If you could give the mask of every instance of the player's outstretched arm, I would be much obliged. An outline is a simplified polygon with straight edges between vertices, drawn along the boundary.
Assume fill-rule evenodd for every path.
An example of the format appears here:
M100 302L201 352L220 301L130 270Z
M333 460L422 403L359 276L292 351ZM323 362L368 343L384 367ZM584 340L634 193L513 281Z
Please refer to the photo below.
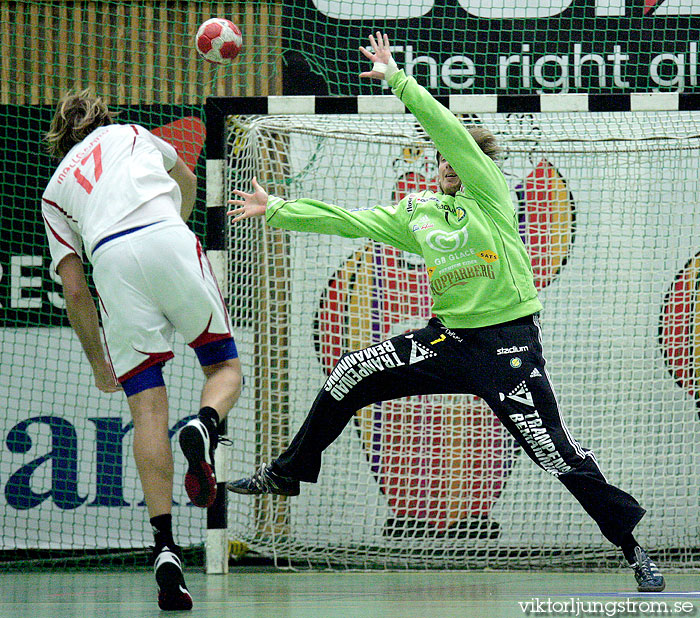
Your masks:
M432 140L436 148L451 165L466 187L475 186L479 191L498 195L511 211L510 193L502 173L490 158L484 154L461 120L411 77L404 75L399 79L401 73L392 58L388 36L377 31L374 36L370 35L369 40L373 51L360 47L362 54L374 64L371 71L361 72L360 77L375 79L385 79L390 82L394 93L415 117Z
M268 195L264 188L258 183L255 176L252 181L254 192L249 194L239 190L233 190L233 193L241 198L228 200L228 203L239 207L228 211L226 215L233 216L232 223L245 219L265 215L267 207Z

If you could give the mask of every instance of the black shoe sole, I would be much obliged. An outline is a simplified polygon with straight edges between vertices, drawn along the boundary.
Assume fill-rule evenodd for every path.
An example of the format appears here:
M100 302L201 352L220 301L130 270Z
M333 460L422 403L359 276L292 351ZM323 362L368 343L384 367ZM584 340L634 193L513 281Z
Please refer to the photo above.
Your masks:
M226 487L228 491L238 494L243 495L263 495L263 493L250 491L245 488L243 488L236 486L232 483L227 483Z
M181 571L175 564L169 563L165 563L158 568L155 575L159 590L158 599L158 604L160 609L166 611L187 611L192 609L193 603L189 592L184 593L180 590L180 586L183 581Z
M214 468L206 461L205 452L205 445L198 428L185 426L181 431L179 437L180 447L188 462L188 468L185 475L185 487L189 498L194 505L201 508L207 508L212 506L216 498L217 485Z

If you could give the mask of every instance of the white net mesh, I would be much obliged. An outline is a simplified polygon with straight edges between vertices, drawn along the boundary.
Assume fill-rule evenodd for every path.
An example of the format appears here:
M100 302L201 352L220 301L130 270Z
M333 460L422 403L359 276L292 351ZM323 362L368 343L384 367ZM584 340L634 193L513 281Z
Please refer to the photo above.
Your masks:
M700 186L700 114L660 113L483 114L471 120L494 130L504 149L502 168L510 184L541 297L545 355L567 425L576 439L595 453L608 480L633 494L648 511L635 533L664 565L698 566L700 480L698 403L700 382ZM522 453L482 401L467 395L438 395L386 402L363 409L326 453L318 484L302 484L302 495L294 499L230 497L230 536L282 564L376 568L577 566L618 564L618 554L562 485L539 469ZM424 324L430 316L427 273L420 258L372 242L273 230L256 219L232 226L230 282L232 313L247 383L229 423L235 443L232 479L245 476L280 452L300 425L326 376L340 355ZM436 172L431 144L410 116L342 116L231 117L228 123L227 187L248 190L254 174L272 195L310 197L352 208L390 203L409 191L432 186Z

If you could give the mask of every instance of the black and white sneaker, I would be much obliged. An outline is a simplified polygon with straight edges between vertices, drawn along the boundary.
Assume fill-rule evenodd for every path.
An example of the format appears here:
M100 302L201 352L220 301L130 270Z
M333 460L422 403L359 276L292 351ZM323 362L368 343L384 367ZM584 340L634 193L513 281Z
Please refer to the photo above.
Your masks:
M660 592L664 590L665 586L665 581L658 569L642 548L637 546L634 551L636 562L630 565L633 569L639 592Z
M166 545L154 550L154 571L158 589L158 605L161 610L170 611L182 611L191 610L193 605L192 598L186 586L183 575L181 553L179 547Z
M185 477L185 488L192 503L196 506L203 508L209 508L215 502L217 487L214 465L214 453L218 440L216 433L210 431L202 420L195 418L187 423L180 432L179 441L182 451L188 461L188 467Z
M296 479L282 476L272 471L268 464L263 463L252 476L227 483L227 489L235 493L248 495L271 494L289 496L297 496L300 492L300 482Z

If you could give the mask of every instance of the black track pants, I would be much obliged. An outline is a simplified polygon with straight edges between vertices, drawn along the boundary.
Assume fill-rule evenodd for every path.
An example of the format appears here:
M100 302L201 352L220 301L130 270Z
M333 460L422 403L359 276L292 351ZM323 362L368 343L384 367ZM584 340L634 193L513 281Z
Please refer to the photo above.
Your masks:
M304 423L287 449L273 463L273 468L281 474L314 483L320 473L322 453L340 434L357 410L372 403L416 395L462 393L475 395L485 400L503 424L537 465L558 478L596 522L607 539L617 546L625 534L631 532L645 512L634 498L606 481L592 453L579 445L570 434L562 418L545 368L537 316L530 316L499 325L474 329L446 329L438 319L431 319L426 327L342 356L316 398Z

